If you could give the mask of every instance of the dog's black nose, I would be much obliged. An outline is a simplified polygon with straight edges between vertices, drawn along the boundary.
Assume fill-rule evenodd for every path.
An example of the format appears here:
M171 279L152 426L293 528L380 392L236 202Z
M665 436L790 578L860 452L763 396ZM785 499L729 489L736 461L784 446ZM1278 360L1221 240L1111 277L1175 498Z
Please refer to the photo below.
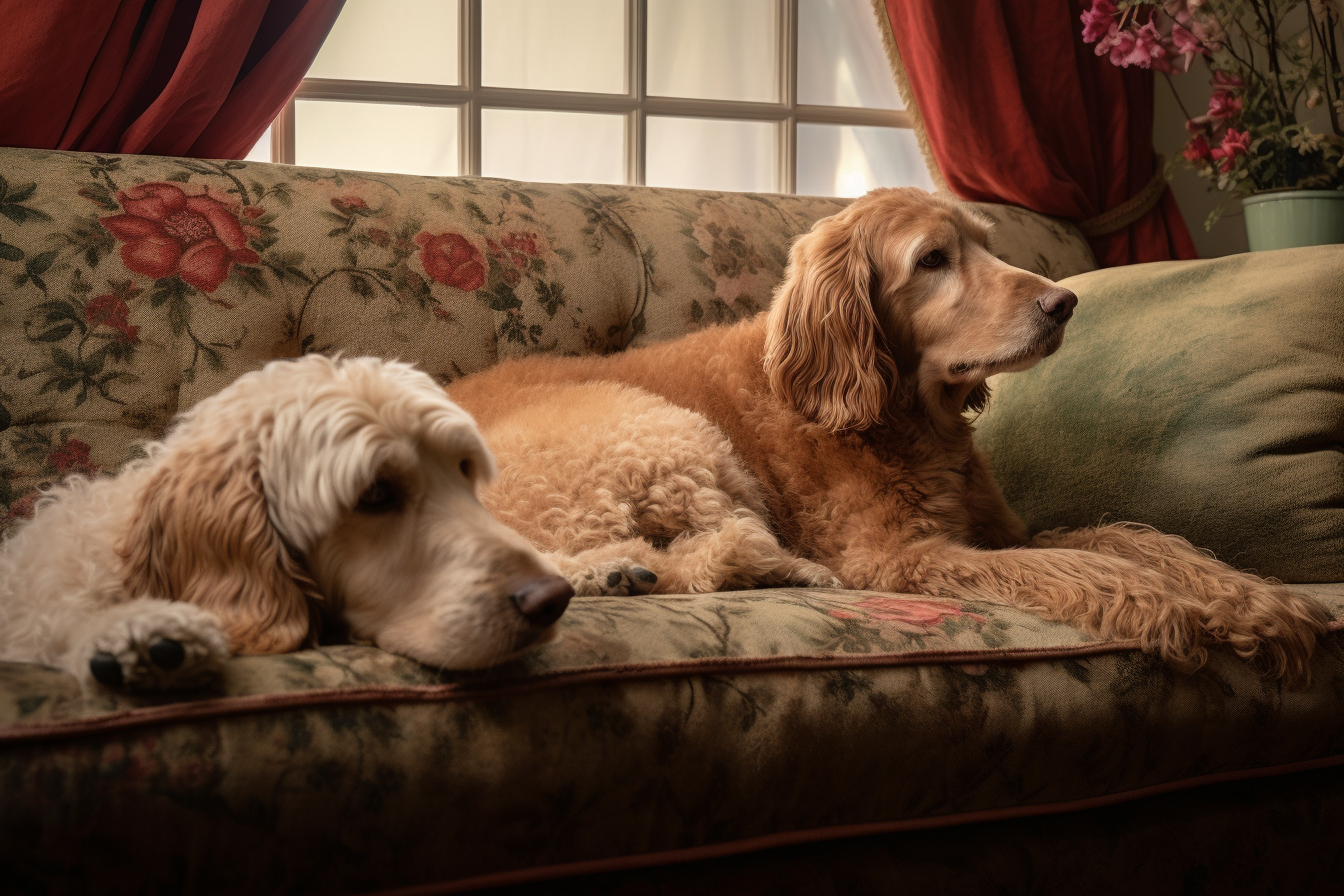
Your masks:
M1043 312L1059 324L1063 324L1069 320L1077 304L1077 296L1069 290L1061 287L1056 287L1038 298L1037 303Z
M573 588L568 581L558 575L535 580L527 583L513 593L511 597L515 605L525 618L534 625L542 627L548 626L560 618L574 594Z

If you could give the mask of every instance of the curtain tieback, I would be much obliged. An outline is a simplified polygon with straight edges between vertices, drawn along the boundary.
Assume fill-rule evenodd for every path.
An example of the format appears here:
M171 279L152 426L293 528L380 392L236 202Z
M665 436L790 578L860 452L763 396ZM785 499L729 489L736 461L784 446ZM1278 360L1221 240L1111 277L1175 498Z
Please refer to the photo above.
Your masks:
M1148 183L1135 195L1121 204L1097 216L1077 222L1078 229L1088 238L1106 235L1124 229L1140 219L1155 207L1167 185L1165 173L1165 158L1157 154L1154 159L1155 171Z

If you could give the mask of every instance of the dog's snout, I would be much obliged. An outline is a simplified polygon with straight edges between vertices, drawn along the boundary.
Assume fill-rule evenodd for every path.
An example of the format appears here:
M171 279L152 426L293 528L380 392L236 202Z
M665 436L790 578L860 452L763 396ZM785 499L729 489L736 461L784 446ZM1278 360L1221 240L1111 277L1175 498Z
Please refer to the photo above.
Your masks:
M1043 312L1057 323L1062 324L1069 320L1077 304L1077 296L1071 291L1060 286L1044 294L1037 299L1037 303Z
M542 627L551 625L564 613L574 593L571 584L559 575L529 581L511 595L513 602L523 616L534 625Z

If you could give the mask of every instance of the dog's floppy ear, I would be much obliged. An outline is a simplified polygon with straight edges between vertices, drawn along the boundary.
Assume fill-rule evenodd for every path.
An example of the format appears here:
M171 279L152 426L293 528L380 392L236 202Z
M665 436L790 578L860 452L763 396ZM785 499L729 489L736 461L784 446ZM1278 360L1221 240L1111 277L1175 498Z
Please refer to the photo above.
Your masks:
M171 450L160 457L139 495L134 515L117 550L123 565L123 576L129 595L187 601L216 613L235 653L277 653L297 649L310 639L311 623L307 599L299 584L310 580L291 556L269 520L256 452L235 448L229 451L198 445Z
M879 422L896 376L896 364L883 347L880 328L870 296L872 266L858 230L858 217L842 214L823 220L794 244L786 274L769 311L764 364L773 393L831 431L868 428Z

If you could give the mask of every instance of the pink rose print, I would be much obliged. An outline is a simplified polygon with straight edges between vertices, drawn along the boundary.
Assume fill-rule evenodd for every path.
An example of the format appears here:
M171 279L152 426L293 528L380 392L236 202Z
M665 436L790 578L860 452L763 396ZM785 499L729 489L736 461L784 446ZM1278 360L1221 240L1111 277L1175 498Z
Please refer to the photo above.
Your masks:
M939 625L950 618L965 617L982 624L986 621L985 617L966 611L952 603L914 598L892 597L873 597L851 605L846 609L834 609L829 612L832 617L843 619L863 619L896 624L898 628L917 634Z
M62 473L78 472L89 473L96 472L96 468L90 461L91 446L78 439L71 438L63 445L51 452L48 457L48 462L58 471Z
M422 247L421 262L427 275L432 279L450 286L469 292L479 289L486 283L485 259L477 248L462 235L453 233L434 235L423 232L415 237L415 242Z
M213 292L224 281L234 263L256 263L260 257L246 246L246 235L232 206L213 195L210 189L189 193L176 183L148 182L116 194L125 214L100 219L103 226L123 243L120 256L128 270L156 279L176 274L192 286L204 292Z
M117 339L128 346L138 343L138 326L130 325L128 321L129 310L125 301L115 295L105 294L91 299L85 309L86 320L94 327L105 326L117 331Z

